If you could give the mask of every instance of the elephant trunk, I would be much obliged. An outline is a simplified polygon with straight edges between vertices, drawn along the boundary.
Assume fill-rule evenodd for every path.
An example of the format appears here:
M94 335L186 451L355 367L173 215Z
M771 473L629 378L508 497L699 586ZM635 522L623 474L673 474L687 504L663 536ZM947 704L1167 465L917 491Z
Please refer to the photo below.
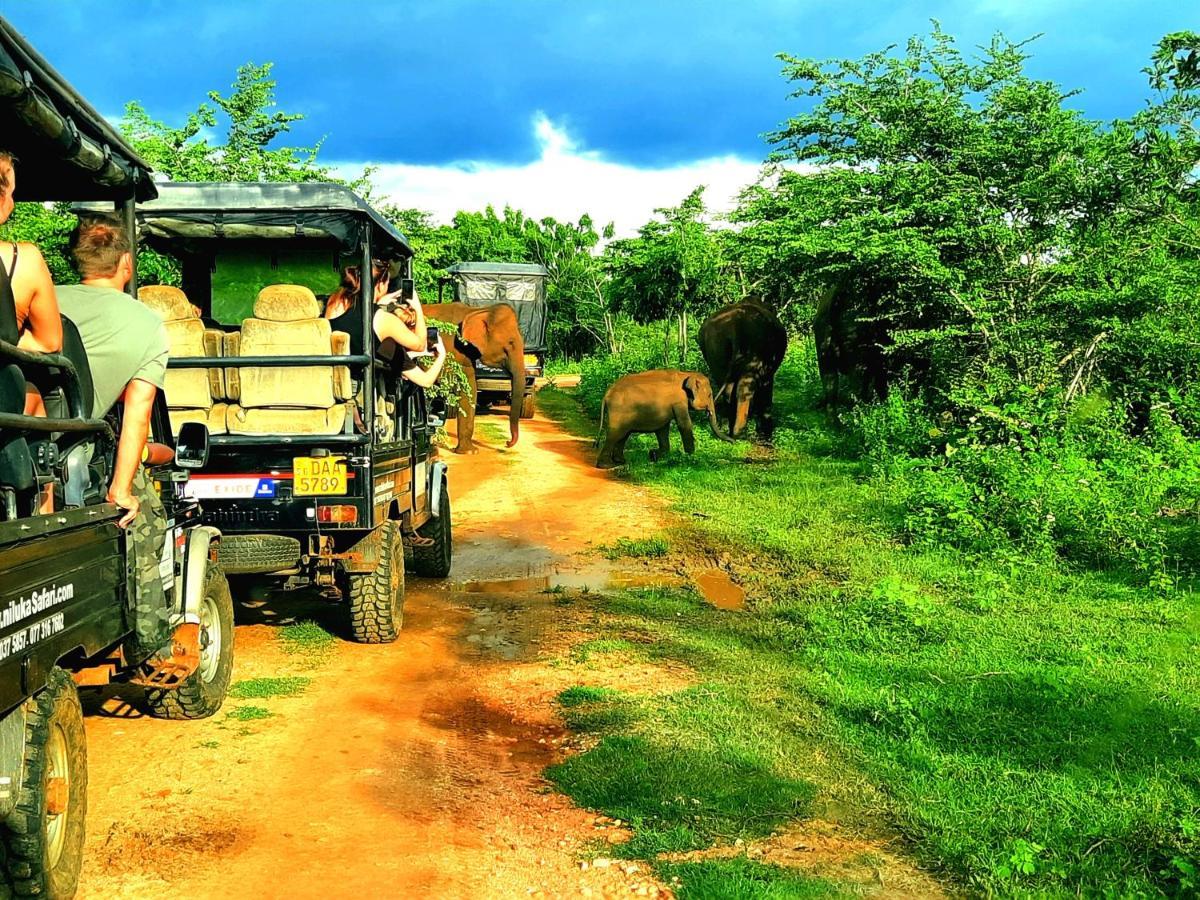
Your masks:
M517 346L510 351L507 362L512 383L511 392L510 423L510 438L506 445L511 448L517 443L519 438L520 420L525 398L526 384L526 376L523 346Z
M707 405L707 410L711 427L714 434L718 439L728 442L733 442L733 438L721 431L718 421L714 400Z

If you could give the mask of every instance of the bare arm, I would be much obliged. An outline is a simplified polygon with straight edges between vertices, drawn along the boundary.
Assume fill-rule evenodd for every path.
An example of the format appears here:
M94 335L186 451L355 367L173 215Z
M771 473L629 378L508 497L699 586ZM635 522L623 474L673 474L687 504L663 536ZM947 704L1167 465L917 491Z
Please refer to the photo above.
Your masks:
M405 378L423 388L429 388L435 383L443 368L446 355L444 346L439 338L434 363L427 369L421 369L418 365L406 370L402 373Z
M38 352L59 352L62 347L62 324L51 275L42 255L36 246L22 243L18 276L22 284L32 286L32 294L27 319L18 343L21 349Z
M418 334L425 334L427 327L422 305L415 295L406 302L408 306L413 310L415 316L414 329Z
M132 482L138 467L141 463L148 436L152 409L157 389L152 383L135 378L128 385L123 395L124 411L112 481L107 499L127 511L118 524L125 528L135 518L139 510L139 502L132 494Z
M375 314L373 320L373 327L377 338L381 341L391 338L404 348L414 352L420 352L426 349L425 331L423 327L418 331L410 328L396 315L379 309Z

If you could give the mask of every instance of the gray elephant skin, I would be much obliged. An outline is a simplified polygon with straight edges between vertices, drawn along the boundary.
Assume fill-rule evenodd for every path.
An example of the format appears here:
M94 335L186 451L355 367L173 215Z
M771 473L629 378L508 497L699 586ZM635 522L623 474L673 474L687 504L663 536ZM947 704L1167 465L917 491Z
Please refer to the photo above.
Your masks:
M755 417L760 435L769 437L774 425L771 411L775 375L786 353L787 332L772 309L757 299L748 299L721 309L706 320L699 330L700 349L717 387L716 401L724 407L728 403L731 435L738 436L743 432L750 417Z

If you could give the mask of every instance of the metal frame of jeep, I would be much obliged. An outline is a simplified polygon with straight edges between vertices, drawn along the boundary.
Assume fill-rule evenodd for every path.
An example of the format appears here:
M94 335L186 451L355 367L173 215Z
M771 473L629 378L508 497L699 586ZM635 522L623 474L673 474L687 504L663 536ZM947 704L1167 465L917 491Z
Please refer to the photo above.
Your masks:
M171 625L190 628L192 652L200 645L200 658L190 674L146 669L146 659L134 657L133 570L125 531L116 525L122 511L104 499L115 448L115 421L91 420L90 369L75 327L64 317L64 345L61 354L31 353L17 349L15 309L0 311L0 360L0 508L0 842L0 892L66 898L75 892L82 863L86 775L82 714L75 685L133 678L152 685L147 697L151 713L175 719L211 715L222 703L232 663L232 641L205 643L209 577L220 578L214 558L219 532L199 525L199 505L178 495L185 473L168 467L156 470L171 524L160 570L172 606ZM0 17L0 136L18 161L17 199L23 201L89 200L119 211L132 228L135 202L155 196L149 168L97 112L4 19ZM25 378L41 385L52 419L23 415ZM165 405L160 400L151 429L158 440L171 442ZM37 514L39 492L54 487L59 512ZM198 440L192 451L203 457L205 438L202 427L184 438ZM232 631L232 606L224 605L218 627Z
M424 390L387 374L388 367L372 354L172 357L170 368L213 368L348 367L360 384L362 434L349 414L340 433L213 434L210 463L190 480L190 489L203 500L206 519L222 529L221 560L229 574L269 576L290 588L309 583L349 602L351 636L362 643L394 641L402 621L403 563L396 564L403 535L418 534L435 542L432 549L407 547L404 552L416 574L437 578L448 575L452 550L446 465L435 459L434 432ZM337 284L340 266L352 263L369 272L375 258L391 260L395 279L410 277L412 251L405 237L353 191L336 184L172 184L159 185L159 198L138 208L138 217L150 245L181 260L183 291L212 325L230 332L240 326L260 288L289 279L318 292ZM301 492L299 477L327 459L342 473L327 493ZM357 302L363 347L373 348L371 279L365 279ZM398 404L394 436L385 440L376 435L377 394Z
M484 262L459 262L448 267L445 275L438 280L438 303L443 302L446 285L453 289L450 300L481 308L497 303L509 303L517 314L525 349L526 387L521 418L530 419L534 414L534 387L536 379L543 375L547 350L546 337L547 312L546 281L550 275L549 270L539 264ZM511 375L505 370L488 366L478 359L475 363L476 376L477 406L483 410L493 403L511 403L512 395ZM516 298L509 289L512 285L524 285L534 296L528 299Z

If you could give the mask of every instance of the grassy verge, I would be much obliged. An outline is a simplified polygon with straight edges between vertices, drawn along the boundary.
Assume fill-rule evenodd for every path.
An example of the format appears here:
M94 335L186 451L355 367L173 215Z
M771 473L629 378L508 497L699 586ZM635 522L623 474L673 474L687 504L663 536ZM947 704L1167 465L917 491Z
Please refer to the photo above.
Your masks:
M902 546L889 526L888 484L872 478L858 461L837 456L838 436L812 408L812 374L792 357L776 390L778 430L773 451L701 438L696 455L652 465L631 441L627 477L665 492L688 522L685 540L704 552L729 552L753 602L748 614L710 611L689 593L630 591L605 601L613 615L592 643L620 638L646 655L692 666L703 683L650 703L621 695L574 696L563 709L574 726L599 734L597 746L550 772L555 781L579 801L634 823L635 837L627 852L655 860L659 853L760 836L785 819L818 814L866 827L874 818L901 832L919 860L971 891L1011 895L1190 895L1200 889L1200 607L1193 593L1161 594L1106 576L1016 558L977 557ZM706 896L820 896L821 886L788 887L765 866L742 871L730 881L709 863L684 878L678 864L659 864ZM595 428L562 393L544 391L539 408L589 437ZM679 796L690 804L685 814L671 806Z

